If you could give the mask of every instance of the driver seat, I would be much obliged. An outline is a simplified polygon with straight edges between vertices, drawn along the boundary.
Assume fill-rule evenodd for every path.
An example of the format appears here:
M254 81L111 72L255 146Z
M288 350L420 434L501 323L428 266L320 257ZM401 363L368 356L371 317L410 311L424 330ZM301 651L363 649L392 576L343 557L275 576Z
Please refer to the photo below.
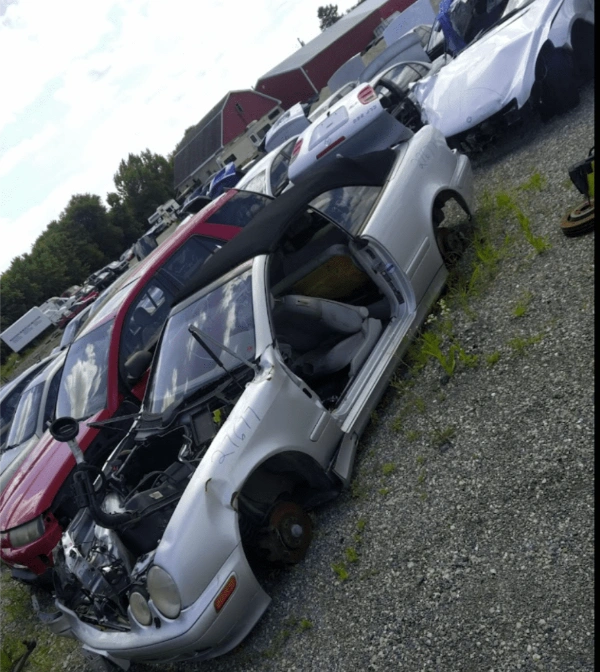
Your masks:
M278 340L292 348L292 370L301 377L318 378L338 372L348 366L351 379L357 373L373 348L382 331L382 324L380 320L369 317L369 312L366 307L354 306L330 300L299 295L288 295L275 300L273 310L273 319Z

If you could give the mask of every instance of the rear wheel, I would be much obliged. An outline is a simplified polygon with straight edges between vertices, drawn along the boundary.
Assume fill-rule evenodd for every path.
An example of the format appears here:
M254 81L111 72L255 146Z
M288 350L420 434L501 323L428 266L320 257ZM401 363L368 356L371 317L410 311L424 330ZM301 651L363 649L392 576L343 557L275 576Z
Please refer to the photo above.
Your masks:
M578 76L572 52L562 48L557 49L548 44L542 50L538 60L537 69L539 88L539 103L540 115L543 121L548 121L554 116L565 112L579 105Z

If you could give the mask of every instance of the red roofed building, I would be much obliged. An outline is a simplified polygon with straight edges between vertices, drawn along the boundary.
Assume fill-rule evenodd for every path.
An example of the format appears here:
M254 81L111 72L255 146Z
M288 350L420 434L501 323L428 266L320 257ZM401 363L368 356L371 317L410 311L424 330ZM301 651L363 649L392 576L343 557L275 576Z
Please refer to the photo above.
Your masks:
M283 111L280 101L269 96L252 90L231 91L191 130L186 135L183 145L174 157L174 185L179 194L185 193L195 184L204 183L227 162L234 161L238 168L255 156L262 139L274 121Z
M305 101L318 94L326 85L331 75L344 63L354 55L364 50L375 37L375 29L395 12L401 12L409 6L413 4L414 0L366 0L342 17L334 24L261 77L257 82L255 90L280 100L284 109L288 109L297 102Z

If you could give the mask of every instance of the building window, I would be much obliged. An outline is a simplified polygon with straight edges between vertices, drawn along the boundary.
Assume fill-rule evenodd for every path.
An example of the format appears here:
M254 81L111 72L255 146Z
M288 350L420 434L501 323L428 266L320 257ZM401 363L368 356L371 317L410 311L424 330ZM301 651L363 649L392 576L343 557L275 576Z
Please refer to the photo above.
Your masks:
M268 114L268 117L271 121L275 119L280 115L281 111L279 108L277 108Z

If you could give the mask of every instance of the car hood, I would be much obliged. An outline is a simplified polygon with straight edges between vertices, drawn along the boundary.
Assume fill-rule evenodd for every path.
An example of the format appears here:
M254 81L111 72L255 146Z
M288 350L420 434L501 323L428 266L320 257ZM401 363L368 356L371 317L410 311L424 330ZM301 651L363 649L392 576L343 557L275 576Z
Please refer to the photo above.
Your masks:
M546 4L534 2L506 21L499 25L463 51L435 74L416 82L410 90L421 108L423 121L437 127L447 138L474 127L506 106L511 100L516 99L520 108L529 97L534 80L535 62L539 49L547 34L549 23L540 15L549 10Z
M75 465L75 461L67 444L55 441L49 432L45 432L41 439L28 450L12 476L6 483L2 482L2 491L0 495L0 530L4 531L22 524L38 516L48 509L67 475ZM80 424L80 430L77 439L82 448L85 449L100 430L89 428L85 422L97 421L110 417L110 412L103 410Z

